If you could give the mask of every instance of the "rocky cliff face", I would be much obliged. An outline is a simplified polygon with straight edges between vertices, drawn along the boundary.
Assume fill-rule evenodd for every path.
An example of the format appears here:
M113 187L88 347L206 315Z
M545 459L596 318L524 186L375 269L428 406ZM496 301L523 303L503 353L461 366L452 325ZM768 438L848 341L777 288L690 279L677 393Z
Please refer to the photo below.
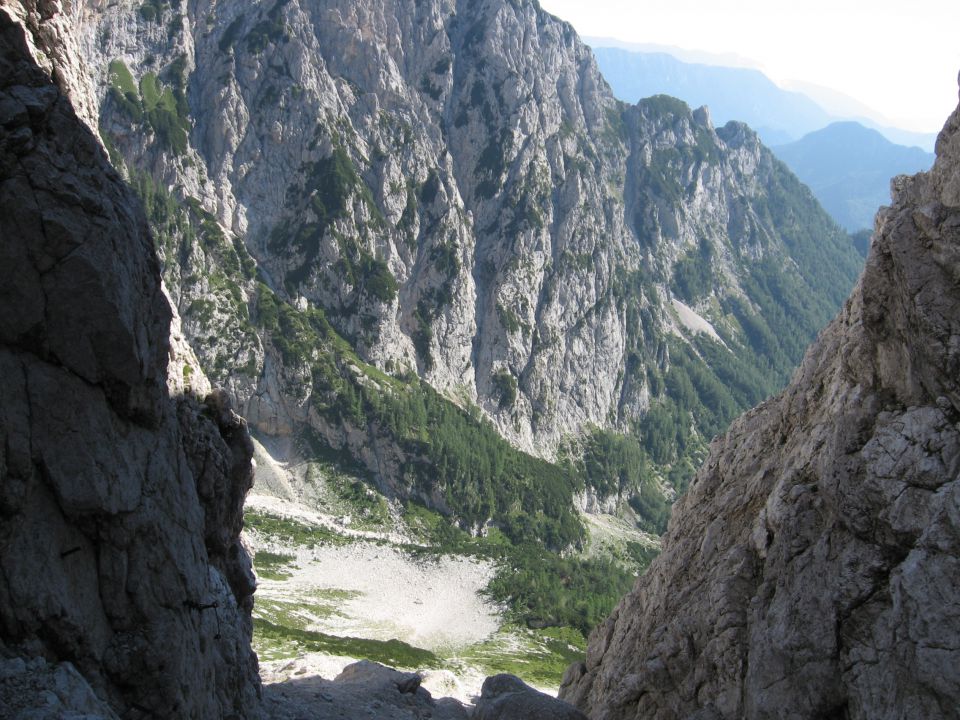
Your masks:
M166 286L183 322L183 333L211 380L222 387L253 428L302 456L344 449L391 495L414 496L474 529L515 512L535 484L554 507L530 509L556 518L573 511L555 498L587 488L622 506L645 493L649 528L660 528L671 483L680 489L707 443L731 418L781 386L814 332L832 317L854 280L859 258L813 199L743 125L713 129L708 113L660 96L630 108L614 100L589 51L570 28L528 0L363 0L284 0L255 4L123 0L115 3L2 0L28 29L35 55L98 131L113 162L139 191L158 244ZM562 455L578 460L596 432L628 433L631 448L650 457L644 489L615 471L600 482L554 467L539 470L489 439L482 419L520 450L553 460ZM481 446L485 455L509 456L515 482L474 476ZM567 518L558 546L576 541L575 519Z
M171 357L171 311L161 287L160 267L141 206L108 162L99 143L31 55L23 28L0 9L0 306L0 592L0 656L44 657L27 663L5 662L0 715L30 708L29 688L44 688L46 672L60 691L81 699L88 710L95 705L88 690L72 689L77 667L96 693L123 717L246 718L259 692L255 658L250 649L250 612L254 583L247 555L239 543L243 498L252 481L252 446L243 421L230 410L226 396L182 394L184 357ZM38 710L29 717L54 717L58 711L47 702L47 716ZM168 383L168 365L182 374Z
M960 576L960 229L960 109L948 121L937 142L937 162L930 173L894 180L894 206L881 210L865 273L840 315L818 339L786 392L738 419L725 436L715 442L689 493L677 504L660 558L591 638L586 664L570 668L562 694L597 720L620 718L955 718L960 701L960 617L955 600L956 579Z
M261 433L294 436L306 427L335 447L346 446L389 485L399 486L409 454L376 422L333 409L337 398L383 380L358 361L327 363L331 349L308 331L322 318L364 361L396 378L419 376L462 407L477 406L514 445L547 456L589 427L629 429L653 406L678 428L694 427L707 439L720 422L706 413L664 409L672 339L705 376L690 395L706 399L711 383L734 388L734 406L747 407L780 381L805 340L787 348L770 327L807 337L836 310L856 272L856 258L817 206L743 126L714 131L706 114L663 99L629 108L614 100L590 53L571 29L526 0L364 0L280 0L271 3L97 2L16 4L42 50L45 38L59 38L58 51L44 54L86 117L94 117L113 157L140 190L161 243L165 279L202 364ZM706 350L696 346L708 336L720 342Z

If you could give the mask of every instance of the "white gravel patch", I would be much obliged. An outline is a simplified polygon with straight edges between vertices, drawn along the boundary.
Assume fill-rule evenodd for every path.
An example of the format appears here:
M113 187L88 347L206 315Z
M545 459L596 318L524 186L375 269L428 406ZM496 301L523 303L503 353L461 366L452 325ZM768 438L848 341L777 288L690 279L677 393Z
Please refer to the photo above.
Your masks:
M290 578L282 581L261 581L258 595L279 600L309 597L311 590L343 590L353 594L344 600L336 615L321 619L311 629L330 634L382 640L399 639L411 645L436 652L450 652L482 641L497 631L501 623L501 608L478 595L495 573L493 565L470 558L447 556L418 558L403 550L382 544L359 541L343 545L295 549L297 559Z
M672 304L680 322L686 329L695 333L704 333L718 342L725 345L723 341L710 322L704 318L691 308L677 299L673 299Z

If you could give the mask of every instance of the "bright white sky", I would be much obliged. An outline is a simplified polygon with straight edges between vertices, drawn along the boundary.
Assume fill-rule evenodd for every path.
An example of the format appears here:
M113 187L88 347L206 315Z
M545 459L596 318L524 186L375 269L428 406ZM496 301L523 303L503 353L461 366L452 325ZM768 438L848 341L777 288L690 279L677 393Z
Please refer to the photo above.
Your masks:
M839 90L879 112L898 128L936 133L958 102L957 74L960 69L960 0L732 0L540 0L544 10L572 23L580 35L615 38L630 42L662 44L716 53L732 53L749 59L776 82L802 81Z

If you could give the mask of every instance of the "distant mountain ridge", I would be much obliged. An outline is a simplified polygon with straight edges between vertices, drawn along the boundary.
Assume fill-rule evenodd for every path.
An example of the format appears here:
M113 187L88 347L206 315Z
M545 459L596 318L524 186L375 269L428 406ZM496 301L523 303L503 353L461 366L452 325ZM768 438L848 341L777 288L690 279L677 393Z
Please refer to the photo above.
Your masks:
M630 103L655 94L667 94L680 98L694 107L706 105L710 108L713 120L719 124L732 120L745 122L756 130L767 145L787 144L838 120L854 120L883 134L891 143L914 145L930 152L936 139L936 133L919 133L890 127L867 116L866 107L836 92L810 86L798 86L798 91L781 88L760 71L747 66L747 60L735 56L717 55L661 46L630 45L606 38L587 38L602 72L617 97ZM853 106L858 108L855 116L845 116Z
M824 207L842 226L851 231L872 227L874 216L879 206L889 204L891 177L903 174L910 174L930 169L935 156L916 147L906 147L892 143L877 131L851 121L834 123L795 142L773 148L774 153L789 166L802 181L807 184Z
M666 53L646 53L596 46L593 50L604 76L617 96L627 102L635 102L642 98L660 94L675 96L694 107L705 105L709 107L713 121L719 125L731 120L745 122L757 131L764 143L771 145L786 143L830 122L830 116L814 102L801 93L784 91L758 70L736 67L726 67L684 62Z

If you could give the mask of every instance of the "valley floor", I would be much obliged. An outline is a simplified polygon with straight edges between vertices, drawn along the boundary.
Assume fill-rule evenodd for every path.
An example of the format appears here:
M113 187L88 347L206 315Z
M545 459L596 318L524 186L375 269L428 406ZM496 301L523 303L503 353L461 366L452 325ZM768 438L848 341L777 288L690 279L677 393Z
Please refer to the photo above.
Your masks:
M556 694L565 667L584 656L584 638L576 631L564 628L531 629L510 622L507 610L490 600L483 592L497 569L491 560L475 555L451 553L430 545L426 526L439 519L424 511L409 513L330 465L309 463L287 464L275 460L286 448L257 444L257 482L247 500L244 539L251 550L258 581L254 612L254 643L269 698L294 687L317 686L335 677L347 666L362 658L423 675L423 686L435 697L451 697L467 703L478 694L485 676L508 671L547 693ZM599 526L589 552L606 551L626 529L611 518L591 522Z

